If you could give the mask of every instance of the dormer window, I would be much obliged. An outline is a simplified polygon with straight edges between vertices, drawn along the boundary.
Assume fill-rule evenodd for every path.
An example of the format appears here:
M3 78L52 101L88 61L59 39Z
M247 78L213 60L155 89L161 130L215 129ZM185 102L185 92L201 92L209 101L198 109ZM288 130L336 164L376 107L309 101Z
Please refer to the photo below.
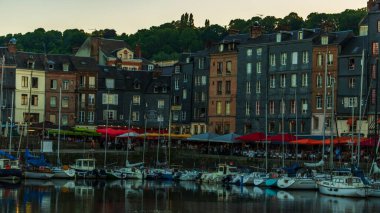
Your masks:
M55 65L54 61L48 60L47 65L48 63L48 68L49 70L53 70L54 68L54 63Z
M154 93L158 93L158 86L154 86L154 90L153 91Z
M321 39L321 44L323 45L327 45L328 43L328 36L322 36Z
M167 93L167 87L165 86L163 87L162 88L162 93Z
M224 44L220 44L219 47L219 52L223 52L224 48Z
M186 63L190 63L190 58L188 56L186 59Z
M28 60L27 64L27 68L32 69L34 69L35 62L32 60Z
M298 34L298 39L301 40L303 39L303 31L299 31Z
M69 64L63 64L63 71L69 71Z
M276 36L276 42L281 42L281 35L282 37L281 33L277 33Z
M154 65L150 64L148 66L148 71L150 71L154 69Z
M176 66L175 67L175 73L180 73L180 66L178 65Z
M360 26L359 33L360 36L367 36L368 34L368 26L366 25L362 26Z
M134 85L134 89L140 89L140 83L139 82L135 82Z

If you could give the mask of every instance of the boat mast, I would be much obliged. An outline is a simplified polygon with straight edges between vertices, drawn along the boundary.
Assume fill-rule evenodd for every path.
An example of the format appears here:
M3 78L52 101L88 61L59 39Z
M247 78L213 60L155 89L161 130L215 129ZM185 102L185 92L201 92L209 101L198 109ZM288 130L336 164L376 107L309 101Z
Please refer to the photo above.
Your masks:
M58 146L57 151L58 149L57 154L57 164L59 165L61 164L60 159L60 141L61 125L61 114L62 98L62 88L60 85L59 96L59 112L58 119L59 117L58 122L58 135L57 148Z
M14 106L14 91L12 91L11 107L10 125L10 129L9 144L9 153L11 153L12 137L13 121L13 114L14 110L13 112Z
M109 90L108 88L107 97L107 105L106 112L107 110L106 117L106 127L105 142L104 147L105 151L104 158L104 168L106 168L106 162L107 154L108 138L108 128L109 112L109 107L110 97Z
M132 100L130 101L129 112L128 125L128 129L129 133L128 131L127 144L126 160L126 167L129 163L129 160L128 162L129 156L129 151L130 139L131 141L130 137L131 121L132 105Z
M323 162L324 162L325 146L325 142L326 124L326 114L327 96L327 73L328 55L328 47L327 45L327 50L325 56L325 64L324 81L324 87L323 108L323 121L322 126L323 130L322 139L323 140L322 147L322 155L321 157ZM322 172L324 168L324 166L323 165L322 168Z
M295 120L296 124L295 122L296 126L295 134L296 142L296 162L298 162L298 113L297 109L298 111L297 103L298 105L297 98L297 88L295 91L295 117L296 122Z
M268 171L268 102L266 99L265 106L265 154L266 152L265 157L265 164L266 174Z
M359 105L359 131L358 135L357 150L357 159L358 157L357 163L358 168L360 164L360 147L361 137L362 119L362 100L363 84L364 66L364 57L365 49L362 50L361 68L361 77L360 88Z
M334 118L334 95L335 91L334 87L335 85L335 81L332 81L331 84L332 88L331 103L332 106L330 107L332 108L331 111L330 128L330 135L331 139L330 140L330 146L329 161L330 169L333 169L334 165L333 164L333 151L334 147L333 142L333 123L335 121Z
M285 108L284 103L284 99L282 96L281 105L282 121L281 127L282 133L282 165L284 168L285 164L285 151L284 134L284 118Z
M2 115L3 111L3 86L4 80L3 82L4 74L5 58L4 54L2 57L2 64L1 75L1 79L0 96L0 126L1 124L0 131L0 137L4 136L3 135L2 133L3 133L2 129L3 121L2 123L3 117Z

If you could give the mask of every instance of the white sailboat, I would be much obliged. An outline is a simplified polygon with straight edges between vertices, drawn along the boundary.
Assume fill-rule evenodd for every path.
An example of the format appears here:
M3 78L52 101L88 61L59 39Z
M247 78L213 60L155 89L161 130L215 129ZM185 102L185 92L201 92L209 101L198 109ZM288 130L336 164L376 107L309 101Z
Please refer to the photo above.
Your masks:
M53 178L65 178L70 179L75 178L75 170L70 168L69 166L57 166L52 168L53 176ZM61 164L60 159L60 139L61 121L61 108L62 104L60 103L59 106L59 114L58 119L59 117L58 126L58 131L57 150L57 165L59 165ZM60 102L63 99L62 98L62 89L60 86L59 97Z

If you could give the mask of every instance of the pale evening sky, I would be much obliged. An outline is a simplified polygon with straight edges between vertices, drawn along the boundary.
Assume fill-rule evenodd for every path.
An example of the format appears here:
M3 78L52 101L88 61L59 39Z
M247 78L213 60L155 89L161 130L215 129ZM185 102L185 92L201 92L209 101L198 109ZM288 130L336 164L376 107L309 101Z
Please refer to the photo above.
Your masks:
M211 24L218 24L222 26L228 25L229 21L233 19L239 18L247 20L254 16L262 15L263 18L268 15L282 18L291 12L295 12L305 19L308 14L312 12L325 13L336 13L344 11L346 9L356 9L366 7L367 0L260 0L234 0L230 1L216 0L113 0L4 0L0 0L0 18L1 22L0 27L0 35L5 35L9 33L24 33L32 31L37 28L41 27L47 30L58 30L63 32L66 29L82 29L87 32L91 32L95 29L103 29L107 28L116 30L118 34L124 33L131 34L140 29L145 29L175 20L179 20L181 15L187 12L193 14L196 27L203 26L206 19L209 19Z

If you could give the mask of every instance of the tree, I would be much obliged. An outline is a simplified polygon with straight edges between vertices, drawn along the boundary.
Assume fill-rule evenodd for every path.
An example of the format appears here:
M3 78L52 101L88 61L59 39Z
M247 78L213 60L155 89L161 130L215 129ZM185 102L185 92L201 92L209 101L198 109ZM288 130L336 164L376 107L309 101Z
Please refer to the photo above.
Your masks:
M210 26L210 22L209 19L206 19L205 22L205 26L206 28Z
M298 15L297 13L293 12L291 12L291 13L283 18L284 19L279 20L277 28L279 30L294 30L301 29L304 24L303 18L299 16Z
M241 19L234 19L229 22L229 29L239 30L239 32L244 33L244 32L248 32L249 26L249 25L245 20Z
M266 16L266 17L262 19L261 24L261 25L266 33L271 33L275 32L276 27L277 29L278 19L276 17L272 16Z

